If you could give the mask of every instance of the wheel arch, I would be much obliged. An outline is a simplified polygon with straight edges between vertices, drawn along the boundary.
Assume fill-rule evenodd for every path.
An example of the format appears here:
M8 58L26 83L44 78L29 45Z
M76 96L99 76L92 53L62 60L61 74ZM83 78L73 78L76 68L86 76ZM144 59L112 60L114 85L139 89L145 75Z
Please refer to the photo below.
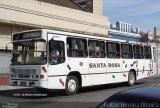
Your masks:
M77 77L80 88L82 85L82 78L80 72L76 71L72 71L66 76L68 77L69 76L73 76Z
M132 71L133 72L135 76L135 80L137 80L136 70L134 69L130 69L129 73L130 72Z

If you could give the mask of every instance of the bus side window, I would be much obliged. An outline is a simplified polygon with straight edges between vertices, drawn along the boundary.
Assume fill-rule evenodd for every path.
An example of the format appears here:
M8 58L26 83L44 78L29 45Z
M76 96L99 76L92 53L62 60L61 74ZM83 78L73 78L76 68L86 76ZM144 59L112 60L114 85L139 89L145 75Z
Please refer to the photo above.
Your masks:
M133 57L132 49L132 45L126 44L121 44L121 54L122 58L128 59L132 59Z
M150 47L144 46L144 58L149 59L151 59L152 58L151 49Z
M110 58L120 58L120 44L118 43L108 42L106 43L107 57Z
M89 40L88 44L89 50L89 54L90 58L104 58L105 56L105 42L103 41Z
M133 48L134 58L137 59L143 59L144 58L143 53L143 46L134 45Z
M52 66L53 65L64 63L65 59L64 43L63 41L59 41L51 40L49 42L49 62Z
M86 39L76 38L68 37L67 40L67 53L68 57L87 57L88 56L87 47L87 40Z

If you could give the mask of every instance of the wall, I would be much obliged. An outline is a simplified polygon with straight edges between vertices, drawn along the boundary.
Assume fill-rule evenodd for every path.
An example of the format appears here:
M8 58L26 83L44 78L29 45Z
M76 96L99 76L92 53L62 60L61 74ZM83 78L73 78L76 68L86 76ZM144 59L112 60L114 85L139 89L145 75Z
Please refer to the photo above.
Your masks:
M156 52L156 57L157 69L156 73L159 74L160 74L160 27L158 28L159 27L155 27L154 29L148 32L148 39L149 39L148 43L153 45L154 46L155 46L157 51Z
M72 9L47 3L37 1L33 0L11 0L0 0L0 11L1 15L0 18L0 22L9 23L20 25L30 26L35 27L46 28L50 28L54 29L55 28L59 28L69 30L81 31L87 33L99 34L104 35L106 36L108 32L107 24L108 22L108 18L103 16L90 13ZM98 5L97 3L96 7Z
M7 45L8 49L8 50L12 50L12 44L10 43L11 41L11 37L12 33L21 31L25 30L32 29L31 27L19 26L10 24L0 23L0 50L5 50Z
M93 0L93 13L98 15L102 15L103 13L103 0Z

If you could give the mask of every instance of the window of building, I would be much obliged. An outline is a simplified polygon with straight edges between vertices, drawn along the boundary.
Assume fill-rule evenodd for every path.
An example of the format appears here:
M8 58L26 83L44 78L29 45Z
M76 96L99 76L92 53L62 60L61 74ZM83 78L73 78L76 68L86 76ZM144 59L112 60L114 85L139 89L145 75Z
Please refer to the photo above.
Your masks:
M151 59L152 58L151 49L150 47L144 46L144 58L149 59Z
M143 59L143 46L134 45L133 48L134 58L137 59Z
M110 58L120 58L120 44L118 43L108 42L106 43L107 57Z
M93 0L70 0L72 1L84 10L88 12L89 12L93 13Z
M132 49L132 45L126 44L121 44L121 54L122 58L128 59L132 59L133 57Z
M103 41L101 41L89 40L88 44L89 50L89 56L92 58L104 58L105 56L105 42Z
M87 47L87 40L86 39L76 38L69 37L68 39L67 37L67 53L68 57L87 57L88 56Z

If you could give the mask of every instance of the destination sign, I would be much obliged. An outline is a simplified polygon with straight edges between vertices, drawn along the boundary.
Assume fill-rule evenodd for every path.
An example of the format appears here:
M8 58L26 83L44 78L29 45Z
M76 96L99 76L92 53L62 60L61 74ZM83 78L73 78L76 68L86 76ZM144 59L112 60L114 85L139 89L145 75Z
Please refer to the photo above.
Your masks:
M13 41L18 40L31 39L40 38L41 36L41 31L31 31L33 32L28 32L15 34L13 36Z

